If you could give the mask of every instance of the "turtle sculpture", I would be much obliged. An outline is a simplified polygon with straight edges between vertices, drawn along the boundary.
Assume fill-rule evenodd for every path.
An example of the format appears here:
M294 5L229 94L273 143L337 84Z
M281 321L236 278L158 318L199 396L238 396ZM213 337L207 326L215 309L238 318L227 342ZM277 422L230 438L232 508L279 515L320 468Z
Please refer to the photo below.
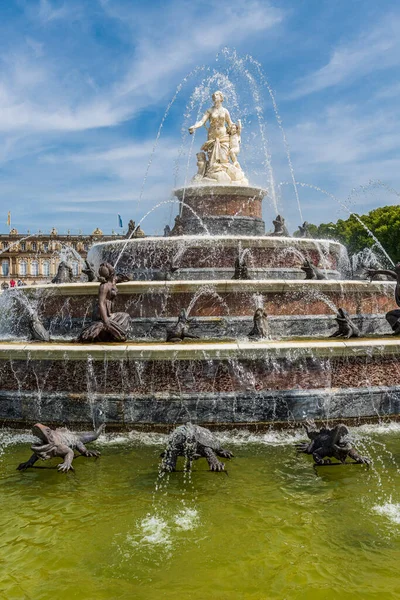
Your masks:
M348 339L352 337L360 337L360 331L357 327L351 320L347 312L343 309L339 307L337 315L335 319L338 325L338 330L333 333L330 337L342 337Z
M166 472L171 472L176 470L176 464L179 456L183 456L186 462L185 466L186 470L190 470L193 461L202 457L206 458L211 471L223 471L226 465L218 460L217 456L229 459L234 456L230 451L223 448L215 435L207 429L191 423L187 423L176 428L169 437L167 449L160 455L163 459L161 465L161 471Z
M258 308L255 312L253 319L253 328L247 336L253 338L267 338L269 334L268 317L266 312L262 308Z
M60 472L66 472L71 469L74 470L72 463L74 456L74 450L87 457L97 457L101 454L96 451L88 451L85 444L96 440L104 430L105 424L101 424L95 431L91 432L74 433L65 428L61 428L53 429L40 423L36 423L32 428L32 433L41 440L35 443L31 447L33 453L29 460L20 464L17 468L19 470L25 470L35 464L39 459L46 460L56 457L64 458L64 461L57 467Z
M307 442L296 444L297 453L303 453L312 455L316 464L321 465L331 464L330 458L335 458L343 464L346 462L347 457L360 464L370 464L370 459L360 455L356 452L349 441L345 439L349 432L347 428L344 424L337 424L334 428L330 429L324 427L319 430L313 429L306 424L305 428L308 436L311 442Z
M301 269L306 275L305 279L308 280L316 279L319 280L326 280L327 276L319 269L308 259L305 259L301 267Z
M198 336L189 333L190 324L190 320L188 319L186 310L182 309L178 318L177 322L173 327L167 328L166 337L166 342L177 342L182 341L186 338L193 339L198 339Z

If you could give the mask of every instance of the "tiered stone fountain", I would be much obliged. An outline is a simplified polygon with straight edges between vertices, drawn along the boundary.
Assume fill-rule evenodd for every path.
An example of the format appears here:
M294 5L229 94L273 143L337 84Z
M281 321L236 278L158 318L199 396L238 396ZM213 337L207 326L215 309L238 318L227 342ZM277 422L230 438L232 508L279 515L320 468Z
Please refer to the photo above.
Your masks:
M399 388L396 377L400 350L398 339L381 336L391 333L383 314L393 307L393 283L344 280L343 276L345 248L333 241L266 235L262 214L262 200L267 190L249 186L237 160L239 123L234 127L216 92L213 106L191 130L209 121L208 139L198 157L199 172L190 186L174 191L181 204L171 236L151 237L96 244L87 257L97 270L102 261L117 265L117 270L130 276L131 281L119 284L115 310L129 313L131 320L130 340L123 344L79 344L73 341L91 316L98 292L98 283L47 285L6 292L9 302L20 293L38 312L55 342L47 344L17 340L0 343L0 419L9 424L37 421L77 423L90 422L94 405L100 404L110 425L160 427L190 420L203 424L260 425L316 419L362 419L399 413ZM165 343L165 330L184 307L193 319L191 326L199 341ZM335 308L345 308L366 337L345 341L326 339L335 330ZM254 311L261 306L269 314L270 339L249 341ZM305 280L301 265L306 258L325 272L327 280ZM235 260L246 260L250 279L233 279ZM7 317L10 331L16 333L19 311L13 303ZM177 270L170 277L165 265L173 265Z

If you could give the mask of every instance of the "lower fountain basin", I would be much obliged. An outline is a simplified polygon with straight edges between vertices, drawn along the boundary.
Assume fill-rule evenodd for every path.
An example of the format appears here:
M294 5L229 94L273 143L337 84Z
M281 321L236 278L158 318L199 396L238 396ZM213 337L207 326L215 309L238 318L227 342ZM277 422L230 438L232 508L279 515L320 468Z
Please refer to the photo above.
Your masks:
M400 414L400 389L392 375L397 371L400 354L400 346L396 338L378 339L291 341L279 342L268 341L252 342L156 344L152 343L101 344L93 345L0 343L0 419L7 424L26 424L42 420L48 422L77 424L90 423L94 406L100 405L110 426L122 428L138 424L149 427L168 427L175 423L187 422L246 425L287 423L312 418L364 419Z
M24 473L18 473L15 466L29 458L33 436L28 433L3 430L0 434L0 466L1 520L4 531L0 553L3 598L29 598L44 600L83 598L107 600L139 598L145 600L183 598L192 600L277 599L322 598L331 600L338 597L393 600L398 597L399 517L400 474L393 461L400 455L399 426L389 424L376 427L367 426L353 433L358 447L374 461L373 470L361 465L313 468L311 456L296 456L294 444L305 439L303 431L268 432L260 434L224 430L218 434L224 446L234 452L235 458L225 464L229 475L209 473L204 459L195 461L190 479L182 473L183 461L178 462L178 472L159 482L158 476L159 455L166 445L165 435L130 431L125 434L104 434L92 447L101 452L99 460L81 457L74 460L75 473L64 476L55 468L60 459L54 459ZM343 574L343 555L348 559Z

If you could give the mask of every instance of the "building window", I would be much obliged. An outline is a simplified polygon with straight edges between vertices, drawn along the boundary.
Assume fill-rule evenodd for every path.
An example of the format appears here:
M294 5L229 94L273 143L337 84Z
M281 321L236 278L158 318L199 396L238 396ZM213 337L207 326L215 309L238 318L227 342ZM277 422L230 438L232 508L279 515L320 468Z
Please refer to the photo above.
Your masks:
M44 242L43 245L43 250L46 254L49 250L49 244L46 242Z
M9 274L9 261L7 260L3 260L2 263L2 276L8 276Z
M20 261L19 266L19 275L22 276L26 276L27 274L27 262L25 261Z
M79 275L79 267L78 262L74 261L72 264L72 269L74 277Z
M50 262L48 261L44 261L43 264L43 276L48 277L50 276Z
M32 260L30 269L31 271L31 275L34 276L38 276L39 274L39 268L38 261L33 261Z
M24 252L25 252L26 248L26 244L25 242L21 242L20 245L20 250Z
M33 242L32 241L31 246L32 251L36 251L37 250L37 246L36 242Z

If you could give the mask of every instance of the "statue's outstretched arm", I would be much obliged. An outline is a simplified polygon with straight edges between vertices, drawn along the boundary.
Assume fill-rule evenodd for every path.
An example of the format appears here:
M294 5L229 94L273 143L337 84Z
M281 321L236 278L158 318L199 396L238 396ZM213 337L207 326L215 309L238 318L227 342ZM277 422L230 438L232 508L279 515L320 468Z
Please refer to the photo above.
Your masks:
M202 119L195 123L193 126L189 127L189 133L191 134L193 133L195 129L197 129L201 127L206 123L209 118L209 113L208 109L204 115L203 115Z

